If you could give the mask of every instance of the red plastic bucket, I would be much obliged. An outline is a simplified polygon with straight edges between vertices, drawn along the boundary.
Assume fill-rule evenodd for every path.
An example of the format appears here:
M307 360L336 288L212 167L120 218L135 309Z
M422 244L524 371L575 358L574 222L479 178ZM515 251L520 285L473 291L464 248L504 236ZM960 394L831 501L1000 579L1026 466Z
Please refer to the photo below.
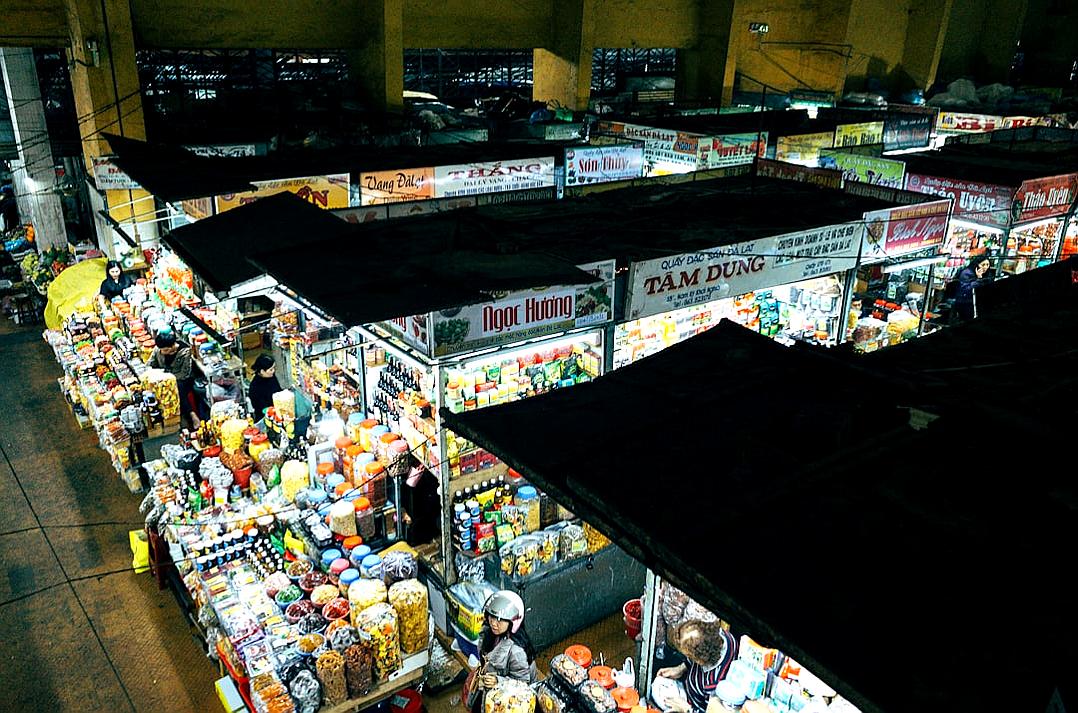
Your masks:
M625 632L627 637L634 640L640 635L642 626L642 603L641 599L637 598L627 601L623 606L623 617L625 628Z

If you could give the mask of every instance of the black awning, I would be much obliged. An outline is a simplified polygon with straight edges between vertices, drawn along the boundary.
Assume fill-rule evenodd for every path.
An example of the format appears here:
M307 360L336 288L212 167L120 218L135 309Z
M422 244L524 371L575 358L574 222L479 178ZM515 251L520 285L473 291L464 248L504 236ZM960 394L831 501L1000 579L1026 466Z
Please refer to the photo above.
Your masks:
M244 163L239 159L199 156L179 147L146 142L109 134L104 134L115 156L112 161L150 193L164 201L171 202L254 190L251 179L236 167Z
M424 253L378 249L379 242L364 243L357 239L358 230L349 239L338 244L307 245L253 255L252 261L277 280L343 324L353 326L388 320L447 308L489 301L501 292L546 286L586 284L597 281L596 277L561 258L534 253L500 255L464 250Z
M353 230L352 226L288 192L282 192L173 230L162 239L176 253L215 291L225 291L241 283L261 276L265 272L247 259L256 252L277 249L287 245L300 245L323 240L338 240Z
M1074 609L1067 583L1078 527L1073 511L1076 493L1070 473L1046 468L1059 457L1046 452L1000 447L1001 421L971 408L963 418L941 418L926 431L913 432L901 407L913 394L906 381L880 378L825 353L784 347L725 321L715 329L589 383L515 403L459 414L443 413L447 426L498 456L638 558L745 633L792 656L867 711L998 710L1001 701L1023 700L1033 709L1046 705L1053 686L1064 684L1073 668ZM1030 428L1009 431L1016 440L1031 437ZM970 685L991 671L991 685Z

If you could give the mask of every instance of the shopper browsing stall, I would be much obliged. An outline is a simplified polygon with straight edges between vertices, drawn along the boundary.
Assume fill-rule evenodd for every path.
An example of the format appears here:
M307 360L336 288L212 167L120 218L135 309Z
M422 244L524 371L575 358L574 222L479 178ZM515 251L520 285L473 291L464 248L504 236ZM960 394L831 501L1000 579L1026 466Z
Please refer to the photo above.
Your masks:
M480 681L483 688L488 690L497 685L498 677L508 678L531 684L538 680L538 672L535 661L535 651L524 627L524 604L520 596L508 590L502 590L491 595L484 606L485 624L481 637L480 651L485 671Z
M957 278L957 287L954 304L959 317L964 320L971 320L976 316L975 301L975 290L990 280L986 277L990 264L989 258L983 254L973 258L967 266L959 274Z
M192 355L189 347L179 342L172 331L161 331L155 337L155 346L149 361L149 366L169 372L175 377L179 394L181 422L185 428L197 428L199 423L195 403L193 368Z
M272 356L265 354L261 354L256 359L253 365L254 376L250 384L248 394L253 409L254 419L259 420L264 416L265 409L273 405L273 394L282 391L281 385L275 374L275 362Z
M716 686L726 675L736 656L736 639L717 622L690 620L681 624L674 633L673 642L688 661L678 666L659 670L657 676L683 681L688 700L670 700L670 706L673 713L702 713L708 708L708 700L714 692Z
M407 543L413 546L423 545L435 539L440 532L441 502L438 490L438 479L412 457L412 467L401 491L401 503L407 528Z
M124 273L121 264L117 261L111 260L106 263L106 277L101 283L99 293L110 301L117 297L122 296L123 291L135 283L130 276Z

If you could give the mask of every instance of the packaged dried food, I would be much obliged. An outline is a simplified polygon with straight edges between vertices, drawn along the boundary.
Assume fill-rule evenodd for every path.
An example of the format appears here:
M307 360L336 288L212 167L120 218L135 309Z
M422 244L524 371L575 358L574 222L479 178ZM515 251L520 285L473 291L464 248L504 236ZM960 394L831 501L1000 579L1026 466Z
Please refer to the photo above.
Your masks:
M260 452L257 461L257 469L263 476L267 476L273 468L282 466L285 461L285 455L283 451L275 448L269 448Z
M615 713L617 705L609 690L595 680L587 680L579 687L579 697L585 709L591 713Z
M393 607L385 603L379 603L366 608L357 618L356 627L370 637L373 662L373 675L376 680L381 681L402 666L397 615Z
M326 633L327 638L331 647L337 651L342 652L348 647L362 640L360 635L357 629L349 624L343 618L336 621L332 622ZM334 628L330 629L335 625L339 625Z
M560 530L559 557L562 561L579 557L588 553L588 547L584 531L579 525L570 524Z
M308 670L304 670L297 673L289 685L289 691L295 703L297 713L316 713L321 705L321 698L322 686L313 673Z
M551 672L569 686L574 689L587 680L587 674L586 670L564 654L559 654L552 659L550 664Z
M415 557L411 552L394 551L385 553L382 560L383 578L387 588L398 582L409 579L415 579L418 575L418 565Z
M265 579L263 584L265 593L272 598L281 590L288 587L290 583L288 576L283 572L274 572Z
M396 583L391 586L388 593L389 602L397 613L401 649L404 654L414 654L427 649L429 644L428 592L425 586L415 579L408 579Z
M302 635L310 633L321 632L326 628L327 623L320 612L311 612L300 619L296 626L297 631Z
M365 609L376 604L386 602L388 593L384 583L380 580L374 579L358 579L349 588L348 598L351 609L353 626L356 625L357 618Z
M322 609L322 616L329 621L345 620L349 613L350 609L348 600L338 597L331 600L324 605Z
M312 563L306 559L299 559L288 564L285 571L290 578L297 580L303 575L312 571L313 567Z
M512 576L515 571L515 558L513 552L513 543L510 542L501 546L499 550L500 565L502 573L508 576Z
M344 702L348 697L347 685L345 675L345 662L343 657L340 653L330 650L318 657L316 664L319 679L323 686L324 703L329 706L336 705Z
M497 686L485 693L484 700L484 713L534 713L536 702L535 694L527 683L509 678L499 678Z
M539 539L538 559L541 564L550 564L557 561L557 557L560 537L558 532L551 530L543 530L536 534Z
M316 607L323 607L338 597L339 591L336 586L329 584L322 584L314 588L311 594L311 600Z
M296 585L290 585L287 587L279 591L275 597L275 601L279 606L284 607L300 599L302 593Z
M320 571L312 571L302 574L298 579L298 585L301 590L307 593L310 593L320 586L328 585L329 579L328 575Z
M521 537L513 541L513 551L515 563L514 574L518 577L526 577L534 573L538 564L539 544L536 538L532 537Z
M350 646L343 652L346 666L346 679L349 696L353 698L367 694L372 686L372 656L370 646L366 643L358 643Z
M297 644L297 649L302 653L307 655L311 654L325 643L325 638L322 634L312 633L301 636Z
M285 616L289 623L296 624L306 616L315 611L315 606L310 600L300 600L289 604L285 611Z

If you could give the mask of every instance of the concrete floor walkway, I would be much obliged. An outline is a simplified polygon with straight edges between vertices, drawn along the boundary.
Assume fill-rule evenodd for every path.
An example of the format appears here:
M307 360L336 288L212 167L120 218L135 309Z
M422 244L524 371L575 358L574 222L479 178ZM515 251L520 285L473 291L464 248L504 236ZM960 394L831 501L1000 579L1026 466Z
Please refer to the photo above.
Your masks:
M188 625L169 591L159 591L149 573L100 574L131 567L128 530L140 529L139 496L130 493L110 465L91 431L79 431L55 383L61 371L40 334L42 327L21 328L0 319L0 627L0 676L5 689L0 696L0 711L220 711L213 684L218 671L189 633Z

